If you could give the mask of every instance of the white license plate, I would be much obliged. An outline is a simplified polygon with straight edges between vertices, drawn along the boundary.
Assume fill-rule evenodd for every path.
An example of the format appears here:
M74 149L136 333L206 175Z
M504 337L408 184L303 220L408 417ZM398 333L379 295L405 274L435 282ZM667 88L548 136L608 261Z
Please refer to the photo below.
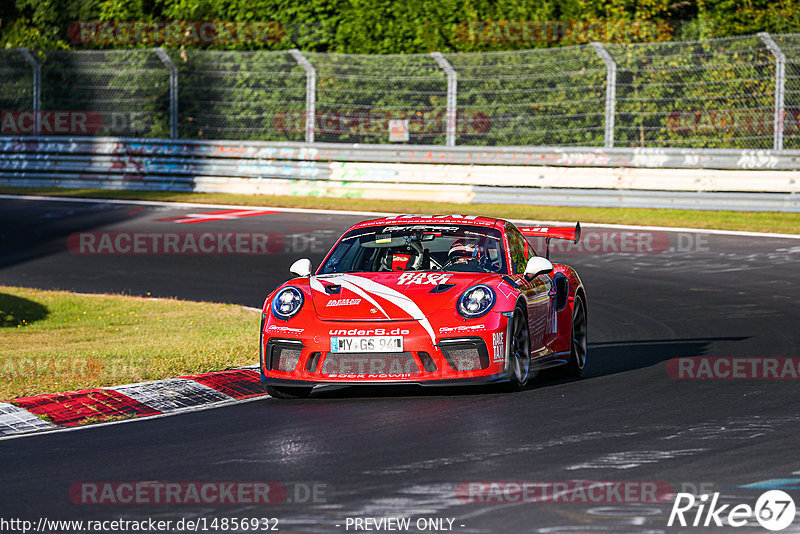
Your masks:
M340 353L363 352L403 352L403 338L400 336L368 336L364 337L330 337L331 352Z

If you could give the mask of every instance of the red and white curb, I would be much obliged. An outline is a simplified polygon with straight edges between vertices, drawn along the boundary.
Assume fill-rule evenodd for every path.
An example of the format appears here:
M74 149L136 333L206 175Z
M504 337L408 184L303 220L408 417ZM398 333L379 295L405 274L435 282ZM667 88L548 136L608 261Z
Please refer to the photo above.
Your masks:
M265 395L259 379L259 371L252 369L237 369L227 371L208 373L154 381L103 388L96 388L78 391L18 398L7 402L0 402L0 438L33 432L46 431L97 423L166 414L220 404L226 404Z

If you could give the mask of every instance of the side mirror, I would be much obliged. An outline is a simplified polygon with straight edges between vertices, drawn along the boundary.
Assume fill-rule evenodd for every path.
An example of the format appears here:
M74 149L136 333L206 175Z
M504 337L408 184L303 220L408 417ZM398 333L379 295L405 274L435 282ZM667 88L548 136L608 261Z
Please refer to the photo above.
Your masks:
M525 277L529 279L529 280L543 274L548 274L554 270L553 264L546 258L538 256L533 256L528 261L524 273Z
M305 277L311 275L312 265L310 259L303 258L294 262L290 267L290 273L296 276L301 277Z

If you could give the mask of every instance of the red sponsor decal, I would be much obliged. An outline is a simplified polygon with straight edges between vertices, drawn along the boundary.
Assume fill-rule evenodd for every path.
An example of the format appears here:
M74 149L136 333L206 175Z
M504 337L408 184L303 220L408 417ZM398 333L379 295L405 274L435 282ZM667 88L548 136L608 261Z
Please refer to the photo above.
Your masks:
M669 483L661 481L574 481L469 481L459 483L456 490L456 497L463 502L476 503L601 503L607 504L622 503L653 503L670 501L674 494L673 488Z
M666 371L669 377L673 379L702 380L784 380L800 378L800 358L782 357L686 357L670 359L666 364Z
M67 248L72 254L87 255L203 255L246 254L272 254L284 252L286 242L280 233L188 232L81 232L70 234L67 240Z
M67 134L84 135L97 133L103 126L103 116L99 113L91 111L1 111L0 116L0 134L34 134L37 115L39 123L39 134Z

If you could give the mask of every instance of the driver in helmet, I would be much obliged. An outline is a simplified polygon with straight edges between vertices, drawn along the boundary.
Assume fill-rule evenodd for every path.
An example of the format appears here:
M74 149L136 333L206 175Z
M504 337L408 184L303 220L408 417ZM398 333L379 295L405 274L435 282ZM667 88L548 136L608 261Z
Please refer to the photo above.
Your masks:
M454 240L448 253L448 263L452 264L465 263L471 260L480 263L485 254L485 248L474 241L468 241L462 238L459 238Z

